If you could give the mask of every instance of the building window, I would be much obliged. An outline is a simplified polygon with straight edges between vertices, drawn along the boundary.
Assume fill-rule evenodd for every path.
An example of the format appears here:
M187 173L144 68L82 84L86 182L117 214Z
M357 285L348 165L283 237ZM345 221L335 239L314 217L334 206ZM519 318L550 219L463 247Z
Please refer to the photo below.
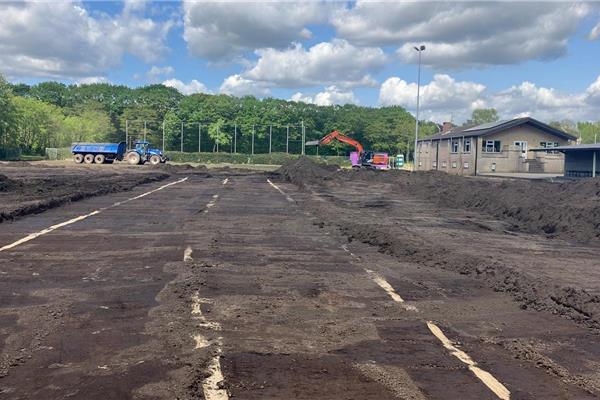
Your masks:
M451 153L458 153L459 145L459 140L452 140L451 147Z
M470 153L471 149L471 139L469 138L465 138L467 139L463 139L463 153Z
M457 168L457 162L452 162L452 168Z
M551 142L541 141L540 143L540 147L545 148L559 147L559 143L557 142ZM559 152L557 151L549 150L545 152L551 154L556 154Z
M447 167L447 163L448 162L444 161L442 163L442 168L446 168Z
M437 163L438 162L434 161L432 163L433 168L436 168L437 167Z
M495 140L483 140L482 143L482 150L483 152L492 153L497 153L501 152L501 141Z
M463 167L465 169L469 169L469 164L468 162L464 162Z

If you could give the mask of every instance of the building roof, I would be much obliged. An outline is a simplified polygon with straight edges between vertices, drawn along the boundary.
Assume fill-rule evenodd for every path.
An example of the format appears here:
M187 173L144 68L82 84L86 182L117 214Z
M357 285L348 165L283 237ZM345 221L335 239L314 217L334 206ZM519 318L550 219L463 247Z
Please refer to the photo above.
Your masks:
M500 132L515 127L526 124L528 124L548 133L566 140L575 140L576 137L530 117L523 117L510 120L505 120L473 126L456 127L447 132L438 134L420 139L418 141L429 141L440 140L464 137L475 137L484 136Z
M581 151L600 150L600 143L596 143L592 144L584 144L578 145L562 146L547 148L539 148L531 149L531 151L544 151L553 150L565 152Z

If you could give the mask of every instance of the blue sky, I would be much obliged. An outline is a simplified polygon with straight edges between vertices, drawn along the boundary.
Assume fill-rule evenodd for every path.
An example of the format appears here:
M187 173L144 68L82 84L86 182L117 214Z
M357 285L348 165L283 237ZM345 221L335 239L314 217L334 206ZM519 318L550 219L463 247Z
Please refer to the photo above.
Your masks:
M370 106L401 105L412 111L415 107L417 66L413 45L423 42L422 94L423 116L436 121L451 119L461 122L477 107L496 107L503 117L529 115L542 119L599 119L600 102L600 3L540 2L447 2L443 3L291 1L277 2L196 1L190 2L160 1L92 2L39 1L0 3L0 72L14 82L34 83L46 80L57 80L69 83L108 82L133 86L160 83L175 87L185 94L200 92L277 97L325 105L351 103Z

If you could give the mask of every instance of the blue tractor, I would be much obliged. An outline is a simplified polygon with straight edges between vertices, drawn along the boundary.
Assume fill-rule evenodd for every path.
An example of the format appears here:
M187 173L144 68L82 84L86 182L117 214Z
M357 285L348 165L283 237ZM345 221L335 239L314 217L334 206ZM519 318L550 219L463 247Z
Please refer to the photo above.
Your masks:
M149 142L145 141L136 141L134 148L128 151L124 158L129 164L134 165L143 164L147 162L153 165L156 165L161 163L165 163L168 159L162 152L160 149L154 148L149 147Z

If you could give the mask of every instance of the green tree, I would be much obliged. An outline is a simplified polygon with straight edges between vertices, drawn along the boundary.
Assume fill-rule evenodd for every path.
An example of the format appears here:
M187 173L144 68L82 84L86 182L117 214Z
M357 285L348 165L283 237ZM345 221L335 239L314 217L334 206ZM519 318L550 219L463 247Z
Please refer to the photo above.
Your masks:
M466 125L479 125L481 124L495 122L499 120L498 112L493 108L489 109L475 109L472 113L471 119L467 121Z
M64 117L60 108L50 104L31 98L15 97L14 102L16 110L16 120L14 132L15 136L14 138L15 142L22 150L25 154L43 154L46 147L56 146L57 140L57 135L61 130Z

